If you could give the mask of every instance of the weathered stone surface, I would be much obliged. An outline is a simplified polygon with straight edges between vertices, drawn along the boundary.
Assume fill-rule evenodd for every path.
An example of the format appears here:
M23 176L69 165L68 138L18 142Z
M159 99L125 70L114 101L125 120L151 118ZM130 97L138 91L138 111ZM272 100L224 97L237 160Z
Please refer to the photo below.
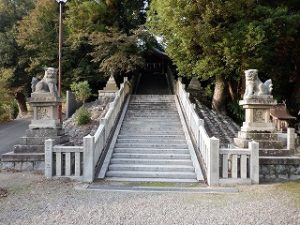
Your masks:
M290 180L296 180L300 179L300 157L268 157L261 157L260 160L260 176L261 180L271 181Z
M1 162L2 169L5 170L9 170L14 169L14 162Z
M33 163L34 171L44 171L45 169L45 162L43 161L34 161Z
M4 162L18 162L35 161L44 161L44 153L20 153L8 152L10 153L3 154L1 159L3 163Z
M244 99L247 99L255 97L255 96L266 97L270 96L273 87L272 82L271 80L267 80L264 84L258 77L258 70L256 69L250 69L245 71L246 84L246 88L244 96Z
M39 81L37 78L33 78L31 83L32 93L51 93L51 95L56 96L57 96L57 88L56 83L57 85L57 80L56 75L58 70L52 67L46 67L45 70L45 74L42 80Z

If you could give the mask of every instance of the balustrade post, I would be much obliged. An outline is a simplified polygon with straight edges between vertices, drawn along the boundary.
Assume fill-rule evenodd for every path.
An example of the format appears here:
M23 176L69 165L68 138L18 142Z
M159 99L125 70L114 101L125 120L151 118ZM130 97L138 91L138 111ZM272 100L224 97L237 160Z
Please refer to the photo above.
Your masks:
M50 178L53 176L53 154L54 140L52 139L48 139L46 140L45 141L45 177L49 179Z
M94 178L95 169L94 160L94 137L90 135L88 135L83 138L83 160L84 164L83 169L83 178L84 182L93 182Z
M213 186L218 185L219 183L219 139L213 137L211 138L210 139L210 144L208 154L207 171L207 179L208 185Z
M250 166L250 177L253 184L258 184L259 182L259 143L255 142L256 141L253 141L249 142L249 150L251 151Z

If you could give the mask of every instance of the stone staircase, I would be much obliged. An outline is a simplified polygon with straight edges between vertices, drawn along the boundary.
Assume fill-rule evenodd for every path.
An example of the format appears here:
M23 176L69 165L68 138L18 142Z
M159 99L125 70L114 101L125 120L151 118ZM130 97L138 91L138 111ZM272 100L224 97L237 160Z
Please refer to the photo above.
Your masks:
M203 179L198 161L191 157L192 146L188 137L186 137L176 105L175 96L171 95L132 95L123 121L117 137L115 143L111 159L105 176L107 180L130 181L148 181L191 182L196 182L198 180Z

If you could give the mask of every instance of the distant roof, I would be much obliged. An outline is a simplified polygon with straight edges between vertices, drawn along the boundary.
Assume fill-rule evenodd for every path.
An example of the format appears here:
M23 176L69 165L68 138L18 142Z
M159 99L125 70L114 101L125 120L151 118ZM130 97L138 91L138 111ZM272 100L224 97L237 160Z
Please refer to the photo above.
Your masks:
M283 120L295 119L297 118L289 114L288 110L287 112L286 104L284 103L280 103L276 105L271 108L270 113L272 117Z

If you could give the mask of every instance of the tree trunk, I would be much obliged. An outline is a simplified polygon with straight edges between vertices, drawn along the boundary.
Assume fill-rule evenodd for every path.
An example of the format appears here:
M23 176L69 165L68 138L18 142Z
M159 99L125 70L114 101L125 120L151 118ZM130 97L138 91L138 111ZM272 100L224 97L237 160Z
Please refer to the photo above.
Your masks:
M215 111L222 114L226 114L225 101L226 103L226 84L224 78L220 76L217 76L215 82L214 95L213 93L212 107Z
M26 103L26 98L24 94L20 92L18 92L15 94L15 98L17 101L19 109L19 115L23 116L27 114L28 111Z
M234 87L235 86L237 85L232 84L234 83L229 81L227 84L228 88L228 93L231 100L231 101L235 101L236 100L237 92Z

